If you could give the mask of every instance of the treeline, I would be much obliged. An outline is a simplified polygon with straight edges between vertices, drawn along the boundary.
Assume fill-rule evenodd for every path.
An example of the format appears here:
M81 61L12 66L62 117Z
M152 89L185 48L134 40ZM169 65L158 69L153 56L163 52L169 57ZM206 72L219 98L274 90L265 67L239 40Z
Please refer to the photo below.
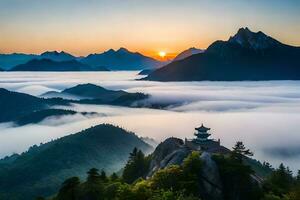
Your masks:
M129 160L124 169L122 174L118 176L115 172L108 177L103 170L99 172L96 168L88 170L86 181L81 182L78 177L73 177L66 180L62 185L58 193L50 200L188 200L213 199L207 197L200 180L203 178L201 172L203 166L203 162L200 157L201 152L194 151L183 161L182 165L175 165L159 170L151 177L147 177L151 156L146 156L139 150L135 148L129 156ZM263 180L259 180L250 166L245 164L244 159L253 154L239 141L229 155L216 154L212 157L218 167L223 188L221 188L223 200L300 200L300 170L295 178L287 166L281 164L278 169L273 169L270 175ZM40 197L36 199L41 200L45 198ZM265 164L266 167L272 167L268 164Z

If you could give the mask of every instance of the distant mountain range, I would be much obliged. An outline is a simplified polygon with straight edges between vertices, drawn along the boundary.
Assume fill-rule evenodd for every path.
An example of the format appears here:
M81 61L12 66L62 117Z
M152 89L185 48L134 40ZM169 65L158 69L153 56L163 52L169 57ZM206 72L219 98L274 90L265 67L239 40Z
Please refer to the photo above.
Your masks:
M146 80L165 81L200 81L204 80L221 81L261 80L300 80L300 47L289 46L278 41L260 31L256 33L251 31L247 28L241 28L236 34L227 41L217 41L210 45L205 52L193 55L181 60L173 62L151 73L145 78Z
M184 59L195 54L202 53L206 50L198 49L193 47L191 48L190 48L178 54L173 60L174 61L176 61Z
M97 66L99 65L104 66L110 69L111 70L135 70L150 69L154 69L159 67L162 66L162 62L156 60L152 58L148 57L136 52L136 53L131 52L124 48L120 48L120 49L116 51L112 49L100 54L91 54L81 60L84 63L93 66Z
M39 57L43 59L49 59L55 61L61 62L62 61L67 61L74 60L78 59L78 58L70 54L63 51L59 52L55 51L49 51L42 53Z
M102 124L62 138L43 144L29 148L29 150L21 154L15 154L0 160L0 199L34 199L38 196L48 196L53 194L60 186L65 179L71 176L78 176L85 179L87 169L95 167L110 173L120 170L128 160L129 154L136 147L146 153L152 151L153 148L133 133L111 125Z
M27 62L28 63L18 65L12 68L10 71L104 71L102 70L107 71L107 69L103 68L97 69L97 70L87 65L75 60L60 61L56 61L46 58L48 59L42 58L44 59L34 59Z
M14 53L12 54L0 54L0 65L3 70L8 70L16 66L16 65L23 64L37 57L37 55L32 54Z
M96 54L91 54L86 57L77 57L63 51L59 52L55 51L48 51L43 53L39 55L29 54L21 54L17 53L9 54L0 54L0 66L5 70L21 71L20 68L22 68L22 71L96 71L119 70L136 70L151 69L155 69L163 65L164 63L149 57L143 55L139 53L131 52L124 48L120 48L120 49L116 51L112 49L102 53Z

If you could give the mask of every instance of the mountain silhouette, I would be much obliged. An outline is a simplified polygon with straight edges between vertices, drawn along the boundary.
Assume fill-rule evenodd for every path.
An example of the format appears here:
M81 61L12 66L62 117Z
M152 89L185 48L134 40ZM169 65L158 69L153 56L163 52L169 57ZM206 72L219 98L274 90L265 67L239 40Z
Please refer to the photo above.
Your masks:
M149 57L148 57L136 52L136 53L131 52L124 48L120 48L120 49L116 51L112 49L100 54L91 54L87 56L87 57L80 60L82 62L89 65L94 66L104 66L109 69L112 70L140 70L148 68L151 69L156 68L161 66L162 64L161 62Z
M27 62L28 63L18 65L11 69L11 71L103 71L107 71L107 69L98 67L99 68L92 67L86 64L84 64L76 60L60 61L54 61L50 59L34 59Z
M190 48L178 54L173 60L174 61L176 61L184 59L195 54L202 53L205 51L201 49L198 49L193 47L191 48Z
M56 51L47 51L43 53L40 56L40 58L45 59L49 59L55 61L68 61L76 59L76 57L70 54L63 51L60 52Z
M284 44L276 40L260 31L256 33L251 31L247 28L242 28L232 37L230 37L228 41L217 41L211 44L204 53L193 55L185 59L173 62L155 71L145 78L146 80L167 81L200 81L204 80L221 81L261 80L300 80L300 48Z

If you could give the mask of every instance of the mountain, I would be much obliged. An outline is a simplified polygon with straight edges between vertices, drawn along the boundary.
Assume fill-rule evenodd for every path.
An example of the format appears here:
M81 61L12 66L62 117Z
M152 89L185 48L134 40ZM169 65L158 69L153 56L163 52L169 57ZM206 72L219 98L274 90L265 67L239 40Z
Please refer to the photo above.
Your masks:
M173 60L174 61L176 61L184 59L195 54L202 53L205 51L201 49L198 49L193 47L191 48L190 48L178 54Z
M125 130L121 128L106 124L102 124L71 135L43 144L29 148L29 150L19 155L14 155L10 157L0 160L0 195L0 199L33 199L38 196L48 196L54 193L65 179L74 176L85 177L85 172L91 168L95 167L111 172L119 170L123 167L127 160L130 152L136 147L146 152L150 152L152 148L133 133Z
M70 54L63 51L60 52L56 51L47 51L43 53L39 56L42 59L47 59L60 62L63 61L68 61L75 60L76 58L76 57Z
M252 49L257 50L270 49L274 47L275 48L279 48L283 46L283 44L269 36L260 31L256 33L251 31L250 31L248 27L244 28L240 28L236 34L232 37L229 38L228 42L234 44L238 44L243 47Z
M138 104L139 101L144 100L149 97L147 94L139 93L129 93L121 90L117 91L110 90L91 84L82 84L65 90L61 93L57 92L49 92L41 96L49 98L40 98L27 94L9 91L0 87L0 107L1 113L0 118L0 122L9 122L11 121L18 125L23 125L31 123L37 123L48 117L75 114L76 112L69 110L53 109L50 107L57 105L62 105L67 106L71 103L88 104L103 104L136 107L147 107ZM82 115L95 114L93 113L77 113ZM72 99L63 99L69 97Z
M75 60L63 61L55 61L48 59L34 59L27 62L28 63L18 65L11 69L11 71L94 71L94 68Z
M204 53L193 55L185 59L173 62L155 71L145 78L146 80L167 81L200 81L204 80L219 81L263 80L300 80L300 47L296 47L283 44L261 32L254 33L247 28L241 28L236 34L227 41L217 41L210 45Z
M21 119L29 115L34 116L33 114L36 112L47 109L54 105L68 105L68 101L61 99L56 98L50 99L45 99L22 93L14 92L6 90L7 89L0 88L0 108L1 112L0 119L0 123L3 122L16 121ZM48 116L50 116L49 114L48 112ZM34 118L31 119L34 120Z
M149 57L147 57L139 53L135 53L131 52L124 48L120 48L120 49L116 51L112 49L100 54L91 54L87 56L87 57L80 60L83 63L87 64L91 66L104 66L110 70L140 70L148 68L149 69L160 67L162 64L161 62Z
M14 54L0 54L0 65L2 69L7 70L8 70L16 66L16 65L23 64L33 59L38 57L38 55L28 54L16 53L12 53Z
M50 105L47 103L42 99L29 95L21 93L13 92L7 90L2 88L0 88L0 107L1 113L0 118L0 122L9 121L13 120L22 115L27 114L33 111L40 110L48 107Z
M129 106L135 102L141 100L148 98L148 95L147 95L140 93L129 93L122 90L109 90L104 88L97 85L92 84L88 83L89 84L80 84L76 86L66 89L61 92L57 92L51 91L41 95L43 97L50 98L57 97L66 99L70 99L77 100L76 102L78 103L95 104L103 104L120 105Z
M40 110L31 112L28 114L23 115L17 118L14 122L16 125L21 126L25 125L30 124L38 123L49 117L56 117L68 115L73 115L77 114L77 112L72 110L56 109L42 109L44 110Z
M127 92L120 90L117 91L111 90L106 89L100 86L88 83L89 84L80 84L76 86L66 89L62 91L63 94L67 94L81 97L83 99L104 99L102 100L110 99L112 100L118 98L123 95L128 94Z

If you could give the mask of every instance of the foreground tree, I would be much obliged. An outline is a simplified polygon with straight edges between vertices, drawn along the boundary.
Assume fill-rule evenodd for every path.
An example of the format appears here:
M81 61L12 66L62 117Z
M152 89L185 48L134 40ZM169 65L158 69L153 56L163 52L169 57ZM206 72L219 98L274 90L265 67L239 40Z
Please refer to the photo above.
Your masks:
M72 177L68 179L62 184L62 185L61 189L59 191L57 196L57 200L74 200L78 199L78 193L79 189L80 181L78 177Z
M130 155L129 160L124 168L123 174L122 176L123 180L127 183L132 183L136 180L141 177L145 177L149 167L149 159L146 158L142 151L141 151L136 148L134 148L132 153Z
M103 182L99 173L98 174L98 169L94 168L92 168L86 173L88 174L87 181L83 184L82 189L80 196L80 199L95 200L100 200L104 199L104 195L103 197L104 191L104 187Z
M292 174L292 172L286 167L282 164L280 164L278 168L274 171L271 174L265 182L264 185L264 189L267 193L271 193L282 198L287 192L291 190L293 185L294 185L294 180Z

